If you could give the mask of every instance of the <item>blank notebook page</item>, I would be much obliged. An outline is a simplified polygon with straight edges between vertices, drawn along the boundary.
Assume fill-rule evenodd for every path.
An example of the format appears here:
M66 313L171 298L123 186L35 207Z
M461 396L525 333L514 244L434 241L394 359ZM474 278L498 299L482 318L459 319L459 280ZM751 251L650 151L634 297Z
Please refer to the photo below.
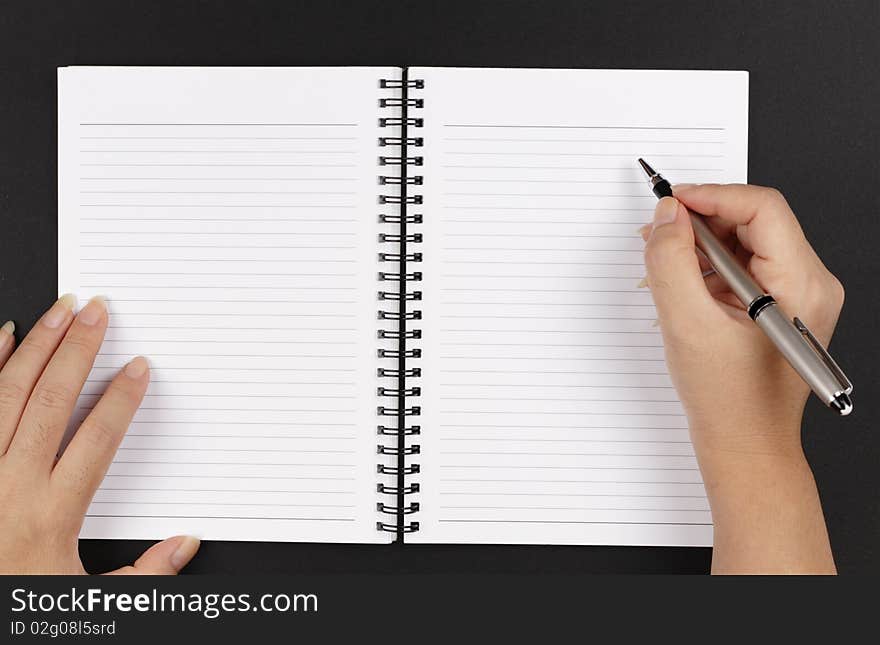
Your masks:
M663 348L649 291L635 286L644 275L643 243L636 229L651 219L656 202L635 159L642 155L673 182L746 181L748 74L741 72L717 72L412 69L409 77L425 79L424 129L424 187L423 378L420 530L412 541L507 543L709 545L712 539L711 517L683 412L666 371Z
M68 68L59 70L59 291L76 293L82 301L95 294L106 295L111 316L106 339L79 402L74 425L86 415L117 370L136 353L148 356L153 367L150 388L89 511L81 535L96 538L160 538L183 532L216 539L376 542L389 538L375 530L376 254L377 137L386 133L377 129L378 78L399 78L400 70L371 68Z

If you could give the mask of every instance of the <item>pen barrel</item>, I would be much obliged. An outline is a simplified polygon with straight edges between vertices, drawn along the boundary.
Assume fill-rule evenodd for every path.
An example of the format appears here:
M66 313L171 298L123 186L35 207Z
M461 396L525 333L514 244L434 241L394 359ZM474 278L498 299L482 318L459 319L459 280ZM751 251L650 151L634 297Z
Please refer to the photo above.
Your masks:
M830 405L844 390L836 376L804 338L802 333L775 302L762 309L755 319L756 324L762 329L790 364L812 390L826 405Z
M697 246L705 255L718 275L722 277L736 296L747 308L758 298L766 294L724 244L720 241L710 229L703 216L689 210Z

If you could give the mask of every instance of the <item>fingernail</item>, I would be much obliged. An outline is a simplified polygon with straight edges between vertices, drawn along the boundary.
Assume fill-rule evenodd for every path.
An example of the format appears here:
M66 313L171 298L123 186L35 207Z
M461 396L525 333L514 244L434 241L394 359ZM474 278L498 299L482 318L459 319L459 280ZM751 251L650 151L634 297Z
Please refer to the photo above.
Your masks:
M644 288L648 286L647 277L645 277L640 280L636 286L638 287L636 288Z
M65 322L76 307L77 300L75 295L67 293L61 296L51 308L44 315L42 319L43 324L50 328L58 328Z
M658 327L659 323L659 321L660 320L656 319L652 321L651 326L652 327Z
M140 379L145 373L149 366L147 359L142 356L138 356L131 360L124 368L124 372L127 377L134 379Z
M647 224L640 226L638 229L638 233L644 237L645 234L651 229L652 225L653 224Z
M6 321L0 328L3 331L7 333L11 336L13 335L15 330L15 326L13 321Z
M672 186L673 194L677 191L682 191L694 188L700 185L695 183L683 183L681 184L676 184Z
M674 222L678 211L678 202L675 198L669 197L665 197L658 202L653 223L653 229Z
M177 548L170 558L170 563L175 570L180 571L194 556L198 550L200 545L200 540L192 536L183 536Z
M95 296L89 300L87 304L79 313L77 319L82 323L89 326L93 326L99 323L107 312L105 300L103 296Z

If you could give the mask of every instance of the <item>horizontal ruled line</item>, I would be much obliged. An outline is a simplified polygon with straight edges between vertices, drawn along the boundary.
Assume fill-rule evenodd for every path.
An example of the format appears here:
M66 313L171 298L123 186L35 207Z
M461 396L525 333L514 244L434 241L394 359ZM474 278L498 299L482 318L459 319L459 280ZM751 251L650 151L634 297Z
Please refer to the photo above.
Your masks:
M575 221L569 220L532 220L516 219L512 220L508 219L447 219L441 220L445 223L470 224L512 224L535 225L543 226L549 224L578 226L591 225L606 225L635 226L641 223L640 221L635 222L625 221L611 221L579 220ZM634 235L624 237L636 237Z
M703 482L677 481L637 480L606 480L602 479L594 480L590 480L580 479L576 480L554 479L549 480L545 479L480 479L458 478L440 478L440 482L480 483L480 482L503 483L508 483L512 482L521 483L597 483L620 484L661 484L684 485L692 485L703 486Z
M356 424L348 423L299 422L283 421L273 422L243 421L171 421L167 420L139 421L131 421L132 425L138 424L149 425L179 424L177 423L200 425L226 425L241 426L258 425L263 426L267 425L278 426L299 426L332 427L356 427Z
M547 152L510 151L444 151L443 155L480 156L484 156L488 155L495 156L534 156L559 157L600 157L602 158L613 157L634 158L635 153L582 153L551 151ZM724 154L713 154L699 153L681 154L652 152L645 155L649 157L712 158L723 158Z
M607 348L642 349L662 349L663 345L638 345L604 344L600 343L592 344L548 343L521 342L517 343L456 342L444 341L439 344L446 346L471 347L495 346L502 347L552 347L575 348Z
M110 275L114 276L125 275L144 275L203 276L249 276L272 277L344 277L348 278L353 277L358 274L352 273L340 273L336 272L328 273L270 273L212 272L195 273L191 272L173 271L160 272L154 271L123 272L115 271L80 271L80 275Z
M640 429L649 430L688 430L687 426L677 427L670 427L660 428L655 425L641 426L583 426L561 425L521 425L499 424L444 424L440 423L439 427L444 428L484 428L507 429L523 429L527 430L538 429L560 429L567 430L571 429L596 431Z
M634 262L590 262L568 261L527 261L527 260L512 262L509 260L446 260L445 264L498 264L514 266L515 265L564 265L587 266L644 266L644 261ZM551 278L554 276L542 276ZM499 276L490 276L494 278Z
M514 210L519 210L540 212L547 211L594 211L609 212L654 213L654 208L605 208L597 207L593 208L573 207L550 207L546 206L536 207L493 207L473 205L442 205L442 209L455 210L499 210L503 211Z
M531 329L487 329L483 328L479 329L469 328L444 328L439 331L446 332L489 333L521 333L519 332L534 333L567 334L583 335L598 334L639 334L660 336L662 332L655 330L638 331L628 330L599 331L583 330L565 330Z
M206 438L261 439L272 440L277 439L339 441L350 441L360 438L356 436L313 436L291 435L256 435L210 434L165 434L143 433L133 433L129 432L124 436L129 437L147 437L170 438Z
M540 457L544 456L553 457L595 457L646 458L695 458L694 454L628 454L612 452L604 453L541 452L527 451L451 451L441 450L440 455L470 455L493 456L517 456Z
M358 178L348 177L267 177L263 176L247 177L147 177L135 176L121 177L117 176L111 177L90 177L80 176L79 180L100 181L305 181L309 182L316 181L358 181Z
M551 511L596 511L619 512L688 512L709 513L710 509L662 508L618 508L596 507L575 507L553 506L490 506L468 505L441 505L439 508L449 510L528 510Z
M139 208L283 208L338 209L354 209L355 205L333 205L311 204L79 204L79 207L98 208L120 208L124 207Z
M186 514L187 515L134 515L126 513L112 514L99 514L87 513L85 517L102 518L125 518L148 519L191 519L228 520L281 520L317 522L323 521L330 522L354 522L355 518L324 518L316 517L312 518L292 517L243 516L210 516Z
M177 299L169 298L159 299L141 298L135 299L113 298L112 301L116 303L133 302L165 302L188 303L256 303L260 304L289 303L322 304L354 304L358 301L350 300L303 300L285 299L277 300L255 299Z
M443 181L451 183L533 183L587 184L618 185L644 185L645 181L639 180L579 180L557 179L529 179L511 178L507 179L495 178L452 178L443 178Z
M141 195L164 194L183 195L187 194L212 195L216 194L231 195L258 195L262 194L277 195L286 195L290 194L305 195L355 195L357 191L223 191L219 190L211 191L180 191L112 190L80 190L79 194L134 194Z
M725 141L670 140L621 139L563 139L559 138L551 139L519 138L499 138L442 137L442 141L469 141L492 142L542 142L565 143L627 143L650 144L702 144L723 145Z
M109 487L101 486L99 491L120 491L135 492L139 491L152 492L161 492L186 493L194 492L199 493L280 493L303 494L327 494L350 495L356 494L352 491L334 491L300 490L258 489L183 489L161 488L143 488ZM110 503L121 503L119 502L107 502Z
M657 375L668 376L668 372L645 372L641 371L637 372L613 371L577 371L555 370L465 370L441 369L440 373L482 373L505 374L519 373L522 374L559 374L582 375Z
M240 331L239 327L209 327L201 325L194 326L140 325L109 325L107 329L160 329L183 330L190 330L194 329L203 330ZM354 328L302 327L296 326L274 327L262 327L248 326L248 330L297 331L317 331L340 332L351 332L358 331Z
M535 388L568 388L579 389L583 388L592 389L612 389L617 390L621 386L611 385L560 384L533 383L525 384L491 383L467 383L463 382L449 383L441 383L438 384L442 387L486 387L509 388L520 388L524 387ZM629 385L625 389L654 389L675 390L673 386L630 385Z
M128 244L108 243L106 244L81 244L81 248L131 248L148 249L152 251L160 249L272 249L277 250L308 249L331 250L353 250L357 248L356 246L333 246L311 245L231 245L209 244L194 245L180 244L160 244L146 245L142 243L138 244ZM221 257L220 261L225 261Z
M80 136L79 140L242 140L246 141L259 140L293 140L316 141L356 141L357 137L334 137L330 136L312 137L272 137L250 136L236 136L232 137L228 136Z
M656 317L631 317L627 318L617 317L592 317L570 316L530 316L508 315L441 315L440 318L455 319L537 319L560 320L606 320L629 321L653 321Z
M140 154L144 153L159 154L204 154L208 155L217 154L317 154L357 154L357 151L345 150L199 150L183 149L175 150L171 149L165 150L127 149L82 149L77 152L82 154L101 153ZM660 156L655 154L652 156Z
M203 168L220 167L240 168L257 167L297 167L320 168L356 168L357 164L331 164L301 163L292 164L288 163L274 164L262 164L246 163L242 164L220 163L143 163L91 162L89 163L81 163L80 166L87 167L199 167Z
M354 355L322 355L300 354L265 354L265 355L246 353L242 354L224 354L212 353L208 354L190 353L151 353L151 356L180 357L216 357L220 358L233 357L266 358L280 357L291 358L341 358L352 359L357 357ZM129 353L100 352L99 356L129 356ZM230 370L236 368L226 368Z
M167 338L159 339L139 338L137 342L141 343L156 342L168 343L205 344L237 344L242 343L256 345L355 345L357 341L300 341L278 340L226 340L184 339L176 340ZM104 343L117 342L130 342L123 339L105 339Z
M250 237L258 236L287 237L293 236L298 237L306 236L311 237L355 237L357 233L341 231L310 232L306 233L294 231L268 231L264 232L248 230L228 231L209 231L203 230L187 231L168 229L135 231L127 230L80 230L80 235L158 235L183 236L187 235L201 237L219 235L230 235ZM107 246L111 247L142 246L146 248L178 248L180 245L170 245L147 242L137 245L128 245L112 243L97 245L79 245L83 246ZM251 246L240 245L230 247L210 244L212 245L199 245L192 247L184 245L184 248L244 248L289 248L259 245ZM309 245L301 248L357 248L353 246L337 247L330 247ZM251 223L252 219L244 222Z
M165 501L108 501L92 500L91 505L125 505L182 506L235 506L293 508L356 508L356 505L334 504L306 504L284 503L260 503L251 501L245 502L209 502L195 501L187 502ZM187 491L176 491L177 494Z
M444 237L477 238L488 238L492 239L501 238L535 238L568 239L596 238L603 239L642 239L636 233L628 234L570 234L548 233L540 234L524 233L514 234L513 233L443 233ZM616 250L614 249L596 249L599 250ZM450 248L447 250L462 250L458 249ZM564 249L555 249L558 250L566 250Z
M488 288L464 287L449 287L440 289L441 292L488 292L492 293L497 292L538 293L629 293L650 295L635 287L631 289L598 289L594 288L576 289L518 288L498 288L494 287ZM559 278L559 276L546 276L553 279ZM482 276L486 278L491 276Z
M156 447L137 448L125 447L121 447L116 450L126 452L201 452L238 453L246 452L261 453L285 453L308 454L356 454L356 450L320 450L298 449L243 449L209 448L202 447L192 448L178 448Z
M529 306L548 307L558 306L565 307L594 307L647 308L653 308L654 304L650 302L643 304L613 303L587 303L565 302L551 302L531 300L523 301L495 301L482 303L474 301L451 301L445 300L440 304L449 305L471 305L494 306L498 305L507 306L520 306L525 305ZM633 321L637 318L631 318Z
M456 164L441 164L441 168L480 169L521 169L544 170L608 170L619 171L623 168L616 166L607 167L591 166L576 166L542 165L538 166L530 165L478 165ZM724 170L723 168L682 168L664 167L664 171L699 172L720 172Z
M258 394L244 394L240 395L224 394L172 394L145 394L144 399L156 398L165 399L188 398L217 398L228 399L247 398L247 399L256 398L306 399L341 399L352 400L357 397L345 395L306 395L286 394L280 395ZM102 393L84 393L79 396L102 396Z
M220 407L209 408L191 407L153 406L145 406L141 405L138 410L184 411L195 412L278 412L305 413L319 413L348 414L357 412L353 409L322 409L280 408L268 408L264 407L256 408L242 408ZM77 406L77 409L83 411L91 411L95 406ZM279 422L278 425L285 425L285 422Z
M308 286L304 287L292 286L270 286L254 285L238 287L239 286L209 285L142 285L120 284L90 284L80 283L81 287L95 288L99 287L110 288L162 289L194 289L198 290L209 289L222 289L226 291L237 289L258 290L289 291L356 291L356 288L346 287L316 287ZM258 302L276 302L274 301L255 301ZM282 302L296 302L294 301L286 300ZM249 301L234 301L237 302L251 302Z
M143 262L147 261L158 262L218 262L222 263L235 262L276 262L282 264L300 264L309 263L313 264L334 263L355 263L357 260L352 260L342 259L338 260L318 259L306 259L302 260L282 259L248 258L219 258L215 259L207 258L135 258L103 257L82 257L80 261L113 261L117 262L124 261Z
M261 480L266 479L320 481L355 481L355 477L316 477L294 476L276 476L268 475L264 476L244 475L172 474L114 474L110 473L105 475L105 479L110 478L146 478L163 479L167 478L194 479L252 479Z
M345 223L356 222L357 218L247 218L243 220L242 218L166 218L152 217L148 218L128 217L83 217L79 219L82 221L90 221L94 222L105 221L116 223L127 221L148 222L228 222L246 223L261 222L296 222L319 223ZM142 231L142 233L149 233L152 231ZM82 231L88 233L93 231Z
M442 518L437 521L444 523L517 523L540 524L574 524L597 525L663 525L686 526L712 526L712 523L678 522L671 521L667 522L655 522L613 521L585 521L541 520L494 520L472 519L446 519Z
M593 130L597 129L608 130L670 130L693 131L725 131L724 127L667 126L610 126L588 125L546 125L524 124L512 124L508 125L498 124L443 124L443 128L482 128L505 129L584 129Z
M153 127L175 126L210 127L220 126L227 127L341 127L356 127L358 123L261 123L239 122L221 122L209 123L205 122L179 123L175 122L171 123L145 122L140 123L116 122L82 122L78 125L85 127L100 126L120 126Z
M293 372L329 372L352 373L356 371L354 369L314 368L268 368L262 367L258 368L248 367L207 367L203 366L195 367L164 367L153 368L161 371L176 370L209 371L270 371ZM96 366L92 369L104 369L119 370L121 366L117 367L103 366ZM122 356L125 354L118 354Z
M215 384L238 385L308 385L335 386L353 386L358 385L352 381L335 381L331 382L311 381L239 381L217 380L165 380L151 379L150 384L163 383L179 385L182 384ZM107 385L111 384L111 380L103 379L99 380L93 379L88 379L84 382Z
M201 462L161 461L156 461L122 460L114 459L113 464L138 464L161 465L181 465L192 466L209 465L230 466L234 465L253 466L265 466L304 467L309 468L313 467L342 468L355 468L357 464L314 464L292 463L274 463L252 462Z
M508 437L500 438L466 437L468 438L456 437L440 437L440 441L497 442L502 442L506 443L513 442L517 443L521 442L528 443L589 443L641 443L669 445L686 445L692 443L689 441L652 440L646 439L633 440L611 439L540 439L534 438L528 439L514 438ZM505 454L532 454L530 453L502 453ZM463 454L478 454L476 453L460 453Z
M488 465L490 464L476 465L442 464L438 468L481 469L513 469L517 470L521 469L558 470L635 470L658 471L674 471L699 472L699 468L675 468L663 467L627 466L623 467L619 466L544 466L522 465Z
M628 417L632 416L651 417L678 417L683 418L687 415L681 413L639 412L615 412L611 411L607 412L567 411L541 411L540 414L550 416L621 416ZM493 415L513 415L522 416L527 413L520 411L496 410L466 410L442 409L438 411L442 414Z

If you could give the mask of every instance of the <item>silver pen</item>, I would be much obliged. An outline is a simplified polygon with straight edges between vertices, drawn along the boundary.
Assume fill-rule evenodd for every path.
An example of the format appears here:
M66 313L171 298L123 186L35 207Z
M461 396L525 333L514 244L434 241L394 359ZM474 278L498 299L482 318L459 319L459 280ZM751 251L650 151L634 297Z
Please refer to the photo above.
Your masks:
M706 257L717 274L722 277L736 296L746 308L749 315L768 337L821 401L844 417L854 409L850 396L853 385L827 351L798 317L790 319L770 294L765 293L725 245L718 240L705 221L703 216L688 209L695 234L696 244ZM671 184L640 157L638 161L647 176L653 192L658 198L673 196Z

